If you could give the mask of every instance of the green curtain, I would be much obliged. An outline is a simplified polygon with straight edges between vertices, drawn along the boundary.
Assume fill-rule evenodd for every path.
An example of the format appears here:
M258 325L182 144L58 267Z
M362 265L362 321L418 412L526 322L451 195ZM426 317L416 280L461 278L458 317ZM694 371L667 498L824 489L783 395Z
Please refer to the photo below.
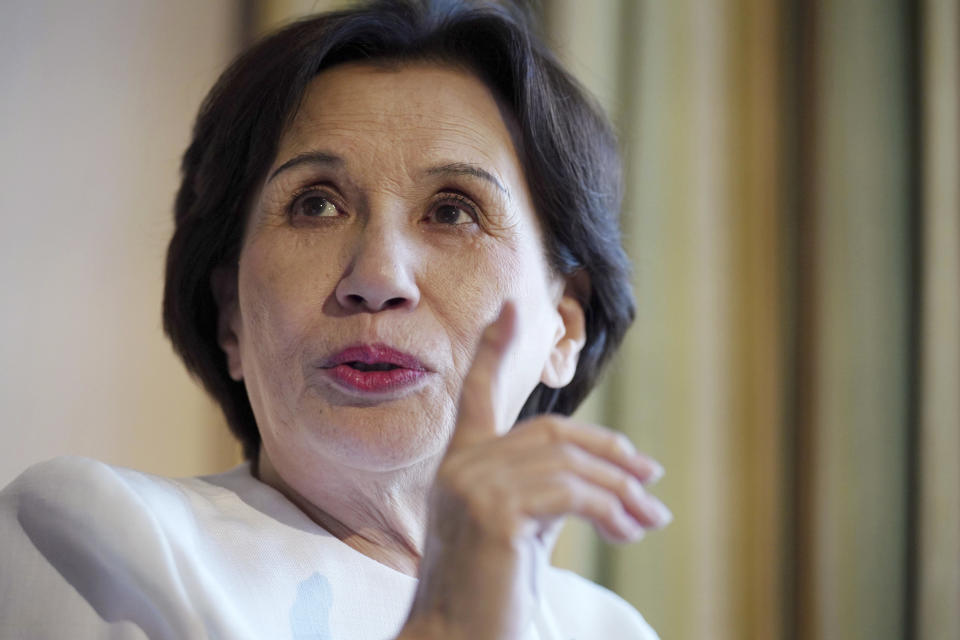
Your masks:
M612 372L582 415L622 428L669 470L657 491L674 510L677 519L668 529L626 549L603 546L583 526L570 531L566 543L581 553L556 557L616 589L640 609L665 638L960 638L960 200L958 196L958 12L954 1L726 0L716 2L612 0L596 3L555 0L544 5L548 31L567 63L600 98L620 128L627 165L626 243L635 263L639 317Z
M915 581L911 630L919 640L960 637L960 451L960 253L960 6L953 0L928 0L923 6L919 56L921 66L920 101L922 235L920 242L920 361L918 369L919 395L916 489L917 504L913 513L917 526L914 543Z

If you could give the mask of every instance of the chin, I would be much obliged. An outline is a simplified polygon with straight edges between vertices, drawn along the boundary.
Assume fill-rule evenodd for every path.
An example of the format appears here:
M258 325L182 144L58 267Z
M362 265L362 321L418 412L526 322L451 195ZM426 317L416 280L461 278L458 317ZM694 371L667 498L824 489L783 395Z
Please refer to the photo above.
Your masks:
M368 408L341 408L336 411L340 415L336 420L313 425L310 429L310 448L318 453L320 457L352 469L387 472L417 465L439 457L445 450L453 422L451 418L440 420L424 420L423 416L412 416L403 411L375 410Z

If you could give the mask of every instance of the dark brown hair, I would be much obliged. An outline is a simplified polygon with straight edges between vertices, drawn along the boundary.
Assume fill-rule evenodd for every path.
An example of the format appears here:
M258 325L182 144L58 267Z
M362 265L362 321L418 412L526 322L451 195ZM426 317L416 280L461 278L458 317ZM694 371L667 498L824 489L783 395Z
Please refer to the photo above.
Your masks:
M621 171L615 136L600 109L546 48L525 13L506 4L445 0L381 0L299 21L253 45L224 72L203 103L182 166L182 181L175 203L175 231L168 250L163 310L164 328L180 358L219 403L234 434L241 440L246 457L256 459L261 439L243 383L231 380L217 337L218 310L210 286L213 269L237 262L252 194L274 160L279 139L296 113L308 82L322 70L347 61L432 61L462 66L475 72L511 109L517 125L518 146L536 211L543 227L548 261L560 275L587 274L589 285L583 293L587 337L573 381L561 390L538 385L524 405L520 419L545 412L571 413L587 395L633 319L635 309L629 278L629 265L620 243L618 220L621 197Z

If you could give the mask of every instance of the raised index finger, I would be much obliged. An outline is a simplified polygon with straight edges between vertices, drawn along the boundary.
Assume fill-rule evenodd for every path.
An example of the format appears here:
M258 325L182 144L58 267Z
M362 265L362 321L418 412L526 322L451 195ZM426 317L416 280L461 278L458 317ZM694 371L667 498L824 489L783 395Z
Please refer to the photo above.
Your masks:
M506 356L514 340L516 332L516 306L509 300L504 303L496 320L486 327L481 337L470 369L465 377L461 393L456 426L447 451L452 450L497 436L504 420L505 375Z

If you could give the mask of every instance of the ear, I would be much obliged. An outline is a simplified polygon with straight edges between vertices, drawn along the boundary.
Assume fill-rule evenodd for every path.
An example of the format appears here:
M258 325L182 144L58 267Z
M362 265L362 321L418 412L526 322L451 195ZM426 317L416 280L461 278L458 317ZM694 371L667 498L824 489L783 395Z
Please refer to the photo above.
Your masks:
M238 302L237 267L233 266L221 266L214 269L210 279L210 286L218 309L217 332L217 340L226 357L229 376L236 381L242 381L243 375L238 334L239 310Z
M553 345L541 375L541 382L550 388L561 388L569 384L575 374L580 353L586 341L585 315L578 295L576 278L572 278L567 284L556 306L560 321L555 334Z

